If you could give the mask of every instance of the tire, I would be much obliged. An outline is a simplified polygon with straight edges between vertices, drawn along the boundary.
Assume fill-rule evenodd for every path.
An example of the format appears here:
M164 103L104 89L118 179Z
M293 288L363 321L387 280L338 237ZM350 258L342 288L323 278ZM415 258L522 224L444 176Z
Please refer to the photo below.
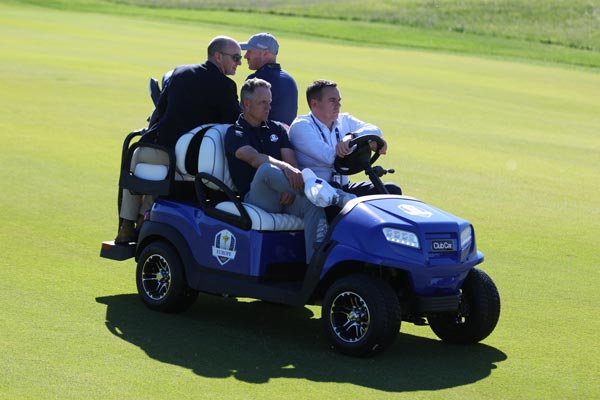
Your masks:
M358 274L345 277L334 283L325 294L322 310L322 320L326 334L335 349L346 355L361 357L367 357L375 355L391 345L399 332L401 321L401 311L398 298L387 282L362 274Z
M492 279L484 272L478 269L472 269L466 279L462 288L462 294L458 313L440 314L428 318L431 329L441 340L451 343L467 344L476 343L488 337L497 325L500 313L500 299L498 291Z
M142 251L137 264L136 275L136 282L138 293L143 303L149 308L157 311L171 313L184 311L192 305L198 296L198 292L188 286L182 262L174 248L161 240L150 244Z

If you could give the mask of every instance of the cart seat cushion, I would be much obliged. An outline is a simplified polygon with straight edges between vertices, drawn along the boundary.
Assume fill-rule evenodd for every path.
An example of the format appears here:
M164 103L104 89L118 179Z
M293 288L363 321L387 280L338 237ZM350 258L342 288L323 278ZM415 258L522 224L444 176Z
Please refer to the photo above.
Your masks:
M161 181L167 178L168 172L168 166L164 165L151 164L145 163L139 163L135 165L134 175L140 178L145 180L156 181Z
M216 125L209 129L204 135L199 153L198 168L199 172L203 172L213 176L222 182L233 191L238 192L230 175L227 158L225 154L224 141L225 135L228 129L232 125L226 124L220 125ZM214 190L218 188L209 182L205 181L205 184Z
M269 213L257 206L247 203L242 203L250 218L252 223L252 229L262 231L296 231L304 229L304 224L302 219L291 214L279 213ZM233 202L221 202L216 207L217 209L236 215L240 215Z
M196 135L201 134L201 143L196 155L191 156L197 158L197 172L202 172L210 175L222 182L234 192L238 192L232 181L224 148L224 137L231 124L214 124L206 129L206 125L197 128L183 135L177 142L176 149L177 170L188 179L194 179L195 172L189 170L195 169L196 165L190 165L190 153L195 151L197 140ZM251 229L262 231L294 231L303 230L303 220L293 215L280 213L269 213L254 205L247 203L242 203L248 213L252 223ZM215 208L238 216L240 215L233 202L227 201L217 204ZM213 190L220 190L219 187L204 179L203 183Z
M180 137L175 148L177 170L184 178L184 180L194 180L197 172L204 172L210 174L226 184L229 188L236 191L228 171L226 158L224 153L223 140L226 131L232 125L228 124L207 124L193 129ZM217 189L217 187L205 181L211 189Z

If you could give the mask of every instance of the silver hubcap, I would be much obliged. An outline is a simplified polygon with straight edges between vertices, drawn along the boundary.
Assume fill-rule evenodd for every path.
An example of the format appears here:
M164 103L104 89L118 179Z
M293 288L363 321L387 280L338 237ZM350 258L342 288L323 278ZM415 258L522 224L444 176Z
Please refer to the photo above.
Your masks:
M351 343L359 341L367 334L370 323L370 313L367 305L363 298L354 292L342 292L334 298L330 313L330 322L333 329L338 338L346 342Z
M145 261L142 270L142 284L145 294L150 298L154 300L161 300L165 297L169 290L171 282L170 269L166 259L159 255L153 255Z

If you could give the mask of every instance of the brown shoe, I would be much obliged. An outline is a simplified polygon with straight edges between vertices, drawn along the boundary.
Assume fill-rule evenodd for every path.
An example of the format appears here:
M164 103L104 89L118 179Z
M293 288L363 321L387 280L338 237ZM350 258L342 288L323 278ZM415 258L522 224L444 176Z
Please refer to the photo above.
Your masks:
M127 220L123 220L123 222L117 236L114 240L115 244L125 244L131 242L135 242L137 239L137 232L134 225L134 221Z

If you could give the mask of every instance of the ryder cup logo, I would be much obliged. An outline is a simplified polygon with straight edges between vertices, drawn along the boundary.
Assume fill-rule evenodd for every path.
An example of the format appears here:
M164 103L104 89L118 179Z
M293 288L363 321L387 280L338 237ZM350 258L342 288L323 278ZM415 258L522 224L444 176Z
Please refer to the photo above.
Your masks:
M212 253L214 257L216 257L220 264L223 265L229 261L235 258L236 252L235 248L236 246L236 238L229 230L223 230L216 234L214 244L212 248Z

